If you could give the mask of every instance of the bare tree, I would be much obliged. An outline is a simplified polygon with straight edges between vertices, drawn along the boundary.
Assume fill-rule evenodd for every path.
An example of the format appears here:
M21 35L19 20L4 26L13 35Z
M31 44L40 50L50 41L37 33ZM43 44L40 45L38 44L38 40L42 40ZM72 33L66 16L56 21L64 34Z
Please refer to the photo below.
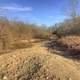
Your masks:
M73 19L74 18L78 16L78 1L80 0L71 0L70 3L70 15Z
M78 10L78 6L79 0L70 0L64 4L62 8L64 14L65 14L70 18L74 18L78 16L79 14Z

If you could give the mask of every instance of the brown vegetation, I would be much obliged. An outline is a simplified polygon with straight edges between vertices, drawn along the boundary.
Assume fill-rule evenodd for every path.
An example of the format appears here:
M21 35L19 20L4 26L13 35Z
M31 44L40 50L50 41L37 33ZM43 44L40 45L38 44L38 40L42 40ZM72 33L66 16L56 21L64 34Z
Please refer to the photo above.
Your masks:
M55 29L57 33L58 34L62 36L76 35L80 35L80 17L78 17L80 16L76 17L72 19L68 19L61 23L54 25L52 28L53 32Z
M79 55L80 51L80 17L78 16L71 19L67 20L66 20L63 22L59 24L57 24L52 28L53 32L52 30L53 34L55 32L57 33L55 35L58 36L59 34L60 38L56 40L57 46L59 46L59 48L61 48L63 50L69 51L70 56L71 55L75 55L79 56L80 54ZM54 37L52 38L55 39ZM54 36L54 34L52 35Z
M47 39L48 37L48 30L49 29L45 28L32 24L24 23L20 21L10 21L5 18L0 18L0 50L2 53L3 50L7 51L6 50L14 49L25 48L29 46L31 46L31 40L42 39L40 40L44 39ZM20 41L25 40L29 42L26 43L22 42Z
M64 48L69 51L70 51L70 54L73 55L80 55L80 36L65 36L67 37L62 37L62 38L58 40L59 45L63 46L61 47Z

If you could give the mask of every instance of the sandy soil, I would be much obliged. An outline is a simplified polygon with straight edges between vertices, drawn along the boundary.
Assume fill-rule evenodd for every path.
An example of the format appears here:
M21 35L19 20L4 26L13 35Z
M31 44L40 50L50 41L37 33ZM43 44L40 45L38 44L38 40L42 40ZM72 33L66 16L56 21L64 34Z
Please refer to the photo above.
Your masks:
M31 48L16 50L13 52L5 54L0 56L0 80L80 80L80 69L77 67L79 66L79 62L76 63L76 65L74 61L63 57L55 54L54 53L50 53L47 49L48 48L43 47L43 44L42 43L38 43L36 44Z

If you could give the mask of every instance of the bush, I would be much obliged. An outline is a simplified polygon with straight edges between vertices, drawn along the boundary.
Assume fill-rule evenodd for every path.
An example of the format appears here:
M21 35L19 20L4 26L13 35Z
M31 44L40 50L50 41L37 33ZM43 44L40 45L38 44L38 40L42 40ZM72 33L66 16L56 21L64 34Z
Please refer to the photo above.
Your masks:
M65 21L59 24L56 25L58 26L53 26L57 28L55 30L58 32L56 33L62 36L75 35L80 35L80 17L75 17L77 18L71 19L65 20ZM54 30L54 29L53 28L53 30Z
M0 47L1 46L0 50L3 49L3 50L8 49L10 49L10 47L14 46L14 48L23 48L24 46L24 48L31 45L29 42L29 44L27 43L17 43L12 45L13 41L14 43L16 39L16 41L24 40L28 40L28 41L32 39L46 39L48 34L48 32L47 28L43 28L41 25L41 27L33 24L25 23L24 23L20 21L10 21L5 18L1 18L0 21L0 45L1 43Z

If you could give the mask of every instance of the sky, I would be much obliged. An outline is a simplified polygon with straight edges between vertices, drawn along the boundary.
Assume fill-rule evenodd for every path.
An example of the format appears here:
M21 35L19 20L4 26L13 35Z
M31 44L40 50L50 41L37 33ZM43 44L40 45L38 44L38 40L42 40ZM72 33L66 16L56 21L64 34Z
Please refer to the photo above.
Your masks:
M69 3L70 0L0 0L0 15L3 16L7 17L8 19L19 20L24 22L37 23L35 24L41 25L43 24L48 26L53 25L56 23L61 22L69 15L65 13L68 11L66 11L66 7Z

